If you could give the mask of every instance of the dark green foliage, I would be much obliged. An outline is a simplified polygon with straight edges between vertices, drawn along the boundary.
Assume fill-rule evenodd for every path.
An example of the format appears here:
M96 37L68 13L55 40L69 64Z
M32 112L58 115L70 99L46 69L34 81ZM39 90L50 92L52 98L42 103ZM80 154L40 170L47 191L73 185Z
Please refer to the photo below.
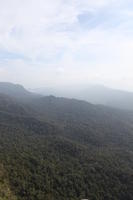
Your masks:
M33 99L25 104L12 101L6 97L2 96L0 107L0 163L3 167L6 187L10 189L11 198L22 200L74 200L87 198L91 200L133 200L133 128L132 123L133 119L132 114L121 111L99 106L94 106L85 102L52 97ZM14 103L17 109L12 110ZM8 101L8 107L6 105Z

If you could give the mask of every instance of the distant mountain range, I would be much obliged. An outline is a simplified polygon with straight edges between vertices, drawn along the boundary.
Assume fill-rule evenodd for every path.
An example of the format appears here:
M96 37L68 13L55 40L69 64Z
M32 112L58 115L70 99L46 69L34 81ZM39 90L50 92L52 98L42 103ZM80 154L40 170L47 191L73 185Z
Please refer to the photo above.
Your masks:
M15 97L15 99L22 101L27 101L31 99L31 98L35 98L39 96L40 96L42 95L38 95L31 92L27 90L22 86L18 84L15 84L7 82L0 82L0 93L3 94L9 95L11 97Z
M94 104L102 104L104 105L113 107L123 109L133 110L133 93L131 92L124 91L120 90L117 90L105 87L101 85L89 85L91 86L78 87L78 86L75 88L58 88L47 88L47 87L35 89L33 91L39 94L45 95L45 96L50 95L61 96L59 97L73 98L87 101Z
M102 105L95 105L82 100L70 99L61 97L49 96L42 96L28 91L22 86L10 83L0 83L0 199L5 200L68 200L86 199L95 200L133 200L133 192L132 188L133 182L133 111L117 109Z

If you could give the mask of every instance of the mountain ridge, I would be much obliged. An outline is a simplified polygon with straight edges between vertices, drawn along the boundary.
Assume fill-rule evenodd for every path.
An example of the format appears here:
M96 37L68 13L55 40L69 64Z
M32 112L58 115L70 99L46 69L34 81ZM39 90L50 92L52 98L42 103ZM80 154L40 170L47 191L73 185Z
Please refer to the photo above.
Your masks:
M17 96L4 94L0 94L0 164L6 172L4 187L4 193L9 188L13 199L26 200L68 200L80 200L86 198L93 200L119 200L133 200L133 193L132 189L133 181L132 177L133 171L133 116L132 112L112 108L100 105L94 105L87 102L73 99L62 98L51 96L39 96L33 97L28 93L29 96L18 100ZM1 198L3 184L0 183L0 196Z
M25 89L22 85L18 84L16 84L8 82L0 82L0 93L3 94L7 95L11 97L21 101L21 102L23 101L27 101L33 98L34 98L42 96L35 93L33 93Z
M40 94L47 96L52 94L56 96L63 96L67 98L73 98L87 101L94 104L100 104L116 108L123 109L133 110L133 92L126 91L118 89L114 89L110 88L100 85L88 85L90 86L64 87L63 89L63 87L59 89L55 87L47 88L42 88L31 90L33 91Z

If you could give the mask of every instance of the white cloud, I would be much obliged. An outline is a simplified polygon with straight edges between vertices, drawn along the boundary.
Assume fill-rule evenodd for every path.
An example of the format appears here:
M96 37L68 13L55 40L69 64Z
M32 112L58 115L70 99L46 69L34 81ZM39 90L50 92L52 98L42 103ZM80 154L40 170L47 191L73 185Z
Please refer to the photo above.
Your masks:
M4 1L0 0L0 52L8 52L15 55L13 59L9 58L7 53L7 59L0 56L0 80L19 82L28 86L29 87L34 87L42 85L62 84L66 84L94 82L106 84L110 86L131 89L133 90L133 82L131 77L133 62L132 56L133 48L133 38L132 34L133 30L132 22L133 4L131 0L126 1L122 0L66 0L48 0L50 1L42 0L6 0ZM82 21L79 21L79 14L82 18Z

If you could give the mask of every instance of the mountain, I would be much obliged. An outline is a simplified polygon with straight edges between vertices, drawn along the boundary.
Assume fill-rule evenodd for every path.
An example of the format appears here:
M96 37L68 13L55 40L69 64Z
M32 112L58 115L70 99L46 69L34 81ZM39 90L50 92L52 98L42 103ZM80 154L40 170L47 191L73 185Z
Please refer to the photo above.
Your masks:
M11 97L21 101L27 101L31 99L32 98L37 98L35 97L40 96L36 94L28 91L22 86L18 84L16 84L5 82L0 82L0 94L10 95L9 96Z
M90 102L94 104L100 104L117 108L124 109L133 110L133 93L131 92L124 91L120 90L117 90L105 87L101 85L90 85L88 86L78 86L75 88L72 87L68 88L40 88L33 90L34 92L39 93L45 95L53 95L62 97L73 98L84 100Z
M31 200L68 200L84 199L97 200L133 200L133 192L132 188L133 182L133 113L128 111L121 110L99 105L94 105L84 101L51 96L37 96L32 98L29 92L25 99L20 99L8 93L3 90L3 94L0 95L0 199Z
M0 165L0 199L3 200L10 200L8 199L13 200L17 200L17 199L13 193L12 192L10 188L10 186L9 182L7 178L6 172L3 166L4 165Z

